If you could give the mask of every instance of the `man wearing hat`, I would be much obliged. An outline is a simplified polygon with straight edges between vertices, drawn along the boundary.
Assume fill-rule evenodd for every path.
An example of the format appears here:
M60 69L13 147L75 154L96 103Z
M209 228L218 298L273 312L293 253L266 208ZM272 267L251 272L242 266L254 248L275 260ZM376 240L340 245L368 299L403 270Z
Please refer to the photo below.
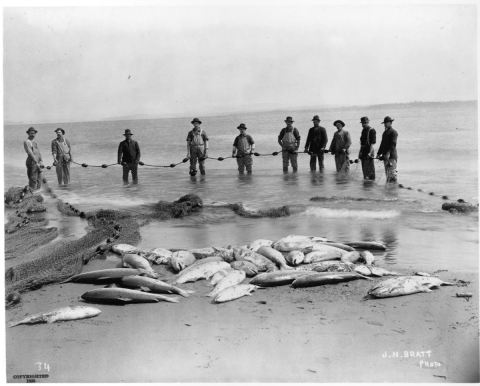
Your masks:
M397 151L396 147L398 134L396 130L393 129L392 124L394 120L387 115L382 123L385 127L385 131L382 135L382 140L376 156L384 161L386 177L387 182L397 182L397 173L396 169L397 165Z
M203 175L205 175L205 160L208 156L208 141L209 139L206 133L200 126L202 122L198 118L194 118L191 123L195 126L188 134L187 137L187 156L190 160L190 175L195 176L197 172L196 168L197 160L198 160L200 172Z
M324 152L328 139L326 131L324 127L319 126L320 120L319 116L315 115L312 120L314 122L314 126L310 129L307 138L305 146L305 152L309 153L311 157L310 160L310 167L311 171L316 171L316 161L318 156L319 170L323 172L324 166Z
M349 172L349 149L351 144L351 140L349 132L343 129L345 125L343 121L337 120L332 124L337 127L337 131L334 135L329 149L332 155L335 155L335 159L336 167L337 172Z
M252 155L255 145L252 137L246 133L247 127L242 122L237 128L241 132L235 139L233 145L232 153L232 157L237 156L237 161L238 169L240 173L244 173L244 170L246 167L247 173L252 173L252 163L253 165Z
M300 145L300 136L298 130L292 126L293 121L292 117L288 116L284 122L288 125L282 129L278 138L278 142L282 148L282 152L283 170L284 172L288 171L289 162L290 160L293 171L297 171L298 167L297 161L298 155L297 151Z
M53 165L56 166L56 171L59 185L62 186L62 185L67 186L70 180L70 162L72 161L71 152L71 147L69 142L65 137L64 139L65 132L62 128L58 128L54 131L57 135L57 138L53 140L51 145L52 151L53 161Z
M137 174L138 164L140 160L141 155L139 146L137 142L131 138L133 134L130 129L126 129L124 135L126 140L120 142L118 150L118 160L117 162L123 166L123 180L125 184L128 184L128 177L130 171L132 176L133 183L138 183L138 178Z
M43 165L42 157L38 148L38 146L34 139L37 132L32 126L25 132L28 134L28 138L24 142L24 148L28 156L26 162L27 171L27 175L29 180L29 187L33 190L37 190L41 188L41 168Z
M362 117L361 122L363 129L361 133L360 142L360 149L358 157L361 160L364 179L375 180L374 150L374 146L373 146L376 142L376 130L370 127L368 117Z

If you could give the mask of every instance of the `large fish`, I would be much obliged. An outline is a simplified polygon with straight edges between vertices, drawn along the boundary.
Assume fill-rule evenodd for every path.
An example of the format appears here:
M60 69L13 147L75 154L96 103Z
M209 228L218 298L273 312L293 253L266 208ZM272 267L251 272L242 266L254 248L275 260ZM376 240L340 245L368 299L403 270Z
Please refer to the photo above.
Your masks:
M391 272L379 267L368 267L364 265L358 265L353 269L357 272L365 276L374 276L378 277L387 276L396 276L401 275L400 273L396 272Z
M164 301L178 303L178 298L170 297L158 294L153 294L140 291L123 288L114 288L101 288L88 291L81 296L84 300L88 301L109 302L137 303L154 302Z
M173 253L171 258L170 260L170 264L173 269L177 271L181 271L185 269L187 267L195 262L196 260L195 256L190 252L186 251L178 251Z
M248 248L256 252L261 246L271 246L273 242L272 240L262 239L257 239L250 244L249 243Z
M399 278L394 278L388 279L377 284L368 291L368 294L375 297L380 298L392 297L408 295L418 293L427 293L431 292L430 287L434 287L437 285L425 283L425 285L419 281L415 280L411 277L401 277Z
M246 277L245 271L234 270L230 272L216 284L214 289L210 292L204 295L210 297L215 297L222 291L227 288L241 283Z
M186 272L180 272L177 276L173 284L179 284L196 281L202 279L208 279L221 269L231 269L230 265L226 262L213 261L198 265L191 269Z
M324 237L308 236L296 235L292 234L275 241L272 245L272 247L276 247L274 246L281 243L290 242L308 242L312 243L329 241L328 239Z
M220 292L215 299L215 302L220 303L229 301L237 299L244 296L251 296L251 292L260 287L254 285L248 284L240 284L233 286L229 287Z
M294 266L296 266L304 262L305 256L303 252L296 250L297 251L292 251L288 253L285 257L286 261L290 264Z
M354 268L353 264L348 263L344 263L335 261L334 264L327 264L329 265L315 267L313 270L316 272L353 272Z
M191 253L198 259L204 259L205 257L212 256L216 256L223 252L228 250L226 248L218 247L207 247L205 248L199 248L187 250Z
M181 271L184 273L188 272L198 266L204 264L212 262L221 262L223 261L222 257L218 256L210 256L203 259L197 260L193 263Z
M355 241L351 242L346 242L343 244L350 246L354 248L364 249L371 250L386 250L386 246L383 244L378 242L370 241Z
M297 242L289 241L291 242L286 242L276 243L273 248L278 251L283 252L298 251L302 251L307 249L308 248L312 248L315 244L316 243L308 242Z
M239 261L235 261L229 264L235 269L244 271L247 277L253 277L257 275L259 270L257 266L251 262L246 260L243 260Z
M319 262L331 260L340 260L343 255L343 252L333 251L314 251L306 254L303 262L306 264L314 263Z
M264 256L252 250L234 247L233 249L234 253L235 260L240 261L244 260L249 261L257 266L260 272L277 270L275 264L270 260Z
M345 244L332 242L323 242L320 244L323 244L341 249L346 251L351 252L355 250L354 248Z
M328 261L324 261L315 263L305 264L295 267L295 270L316 271L327 271L329 266L333 265L335 266L339 264L339 262L335 260L332 260ZM343 263L346 264L351 264L349 263Z
M359 274L355 272L343 272L339 273L335 272L325 272L321 273L316 273L304 276L297 279L292 283L293 288L309 287L322 285L329 284L335 284L341 282L349 281L358 279L362 279L373 280Z
M118 268L114 269L109 269L93 271L88 272L75 275L64 281L59 284L71 282L83 282L92 283L103 280L118 280L124 277L128 276L143 275L149 277L159 277L157 276L152 276L151 273L141 269L123 268Z
M171 258L173 253L170 250L162 248L155 248L147 252L142 253L141 255L147 259L149 261L156 264L169 264Z
M290 270L278 270L278 271L263 273L253 278L249 283L252 284L264 287L268 287L286 285L291 283L295 280L301 277L315 273L310 271Z
M140 269L150 273L150 276L154 277L158 277L158 275L153 269L148 261L143 257L139 255L135 254L124 254L122 257L123 264L127 267L136 269Z
M51 311L40 313L35 314L27 317L19 321L13 322L8 323L8 327L13 327L22 324L31 324L43 322L46 323L52 323L60 321L76 320L81 319L88 318L96 316L102 312L98 309L93 307L83 306L77 306L73 307L65 307L56 309Z
M303 249L302 251L306 256L308 253L315 252L335 252L339 254L344 254L348 253L347 251L343 250L343 249L328 245L324 243L317 243L310 246L308 247Z
M133 253L144 252L144 251L134 246L127 244L116 244L111 247L111 250L115 253L119 254L120 255L127 253Z
M284 270L293 269L293 268L288 266L285 259L282 254L282 253L270 247L264 246L263 246L259 248L257 252L265 257L274 263L280 270Z
M122 283L127 286L132 287L137 289L139 288L146 292L161 293L168 293L170 294L175 293L180 295L184 297L189 297L191 293L194 293L194 291L185 290L159 280L154 279L141 276L129 276L122 279Z
M228 268L224 268L218 271L214 274L211 276L209 284L212 286L214 286L223 278L235 268L230 267Z
M234 253L232 248L225 248L215 253L215 256L219 256L222 257L223 260L230 263L233 261L234 261Z
M454 283L442 281L442 280L436 277L430 276L431 277L415 276L408 276L413 280L415 280L420 283L424 285L429 285L429 288L438 287L442 285L454 285Z

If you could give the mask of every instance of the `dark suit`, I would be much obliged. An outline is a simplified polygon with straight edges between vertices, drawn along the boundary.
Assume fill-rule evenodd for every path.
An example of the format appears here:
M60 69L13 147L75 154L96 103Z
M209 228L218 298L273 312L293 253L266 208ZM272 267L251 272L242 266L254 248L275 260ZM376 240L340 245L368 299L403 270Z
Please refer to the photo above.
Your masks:
M141 155L139 146L136 141L131 139L128 141L125 139L124 141L120 142L118 150L118 163L126 162L126 165L122 165L123 167L123 181L128 183L128 175L131 170L132 178L134 183L138 182L137 170L138 164Z

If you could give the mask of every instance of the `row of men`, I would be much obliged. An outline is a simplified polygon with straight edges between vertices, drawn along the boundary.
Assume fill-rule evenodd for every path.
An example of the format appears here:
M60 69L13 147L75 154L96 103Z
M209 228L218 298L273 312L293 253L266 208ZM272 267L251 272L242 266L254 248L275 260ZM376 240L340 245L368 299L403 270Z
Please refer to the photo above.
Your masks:
M333 124L337 129L328 150L326 150L328 139L326 129L320 125L320 117L316 114L312 120L314 125L309 131L305 146L305 152L311 156L310 163L311 170L315 171L318 162L320 171L324 171L324 153L329 152L335 156L335 160L337 172L348 172L350 163L349 159L351 140L349 132L344 129L346 123L337 119ZM198 162L201 175L205 175L205 161L208 156L208 147L209 139L207 133L201 127L202 122L198 118L194 118L191 122L194 126L187 136L187 157L190 161L190 175L196 175ZM396 182L396 175L397 153L396 146L398 134L392 127L393 119L387 116L382 123L385 127L380 146L377 153L377 158L384 160L387 182ZM70 179L70 165L72 159L70 142L64 137L66 131L58 127L54 132L58 135L52 142L51 149L59 185L68 186ZM133 182L138 183L138 165L141 155L140 148L138 142L132 139L133 134L130 129L126 129L124 134L125 140L120 143L118 149L118 164L123 166L123 181L128 184L128 177L131 172ZM278 142L282 149L283 170L288 171L289 164L297 172L298 166L297 161L301 138L298 129L293 126L294 120L290 116L285 119L286 126L280 131ZM374 153L374 145L376 141L376 130L370 126L368 117L361 117L361 123L363 128L360 138L360 149L358 157L361 161L364 178L371 180L375 179ZM247 127L242 122L237 128L240 132L233 142L232 156L237 158L238 169L239 173L252 173L253 160L252 155L255 149L255 143L252 137L246 133ZM29 136L23 145L28 156L26 162L29 185L33 189L39 189L41 184L40 174L43 163L38 146L34 139L37 131L32 126L26 131Z

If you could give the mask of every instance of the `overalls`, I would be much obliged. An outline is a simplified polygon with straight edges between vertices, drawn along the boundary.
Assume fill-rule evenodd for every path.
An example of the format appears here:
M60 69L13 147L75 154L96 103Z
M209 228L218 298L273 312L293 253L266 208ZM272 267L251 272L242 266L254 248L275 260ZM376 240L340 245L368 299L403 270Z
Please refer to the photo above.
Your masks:
M251 146L248 142L246 135L240 135L237 145L237 156L241 156L241 158L237 158L238 171L243 174L245 167L248 173L252 172L253 159L250 153Z
M27 170L27 174L29 181L29 187L34 190L41 189L41 171L40 167L36 165L36 161L37 162L41 161L41 155L36 142L28 140L31 144L30 148L36 159L32 159L29 155L27 158L26 163Z
M57 155L57 160L56 171L59 185L63 184L68 185L70 181L70 162L71 158L70 153L70 148L67 143L65 139L61 142L56 140L56 150L59 153L52 153Z
M297 171L298 166L297 162L298 154L293 154L296 148L297 141L293 133L293 128L289 129L288 126L285 130L285 134L282 139L282 143L284 147L284 149L282 152L283 170L286 171L288 170L289 160L294 171Z
M197 159L198 160L200 172L201 174L205 174L205 159L201 160L205 155L205 144L202 135L202 130L196 132L194 129L193 134L193 138L190 145L190 170L196 170Z

